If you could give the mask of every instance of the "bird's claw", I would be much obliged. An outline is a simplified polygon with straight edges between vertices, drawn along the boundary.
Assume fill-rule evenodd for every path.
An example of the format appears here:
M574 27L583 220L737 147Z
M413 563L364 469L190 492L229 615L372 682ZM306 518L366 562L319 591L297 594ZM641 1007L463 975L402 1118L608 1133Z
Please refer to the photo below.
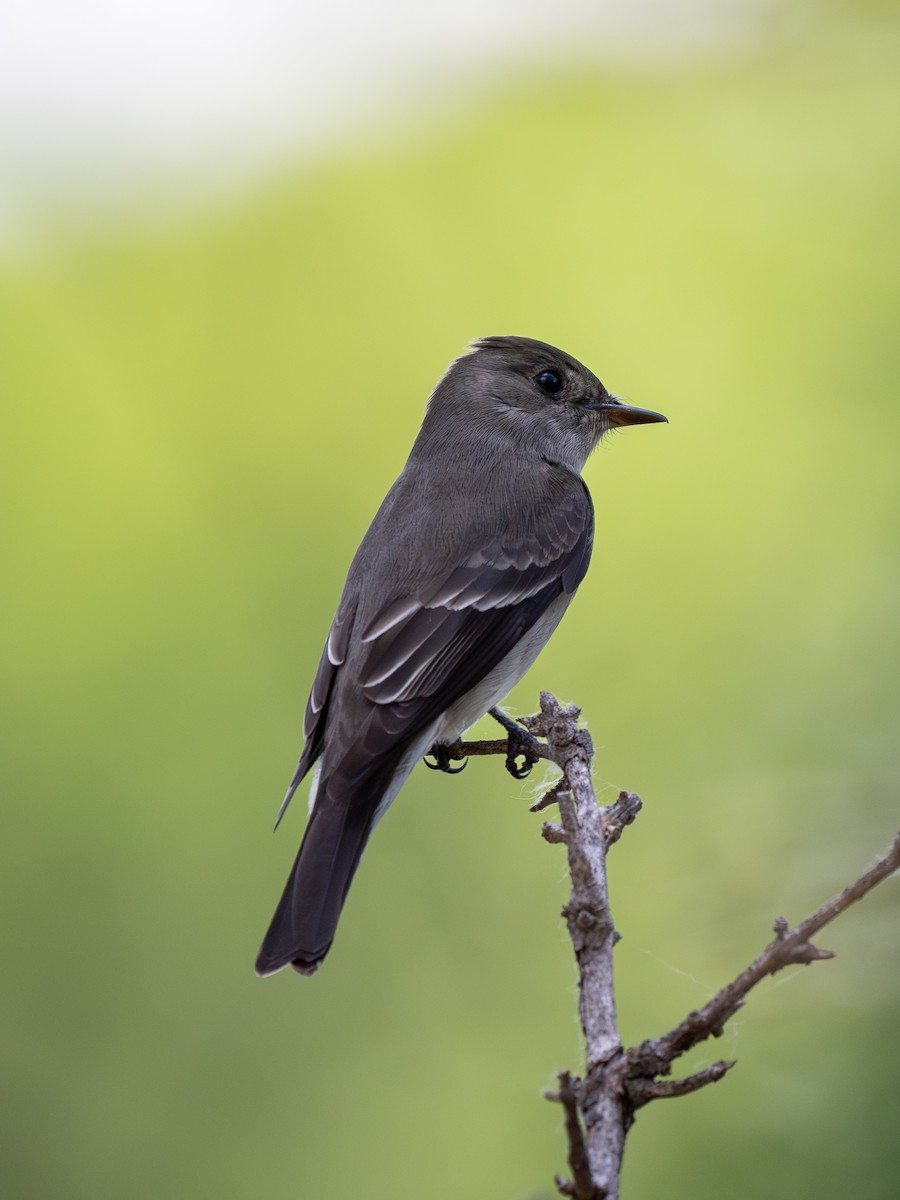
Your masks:
M534 765L538 760L531 757L523 750L517 749L509 749L505 761L506 768L515 780L523 780L529 775ZM521 765L517 765L516 758L521 753L525 759Z
M429 762L426 755L423 760L427 768L450 774L457 774L463 772L469 760L463 756L451 756L446 745L435 744L428 753L434 758L435 762ZM461 761L461 765L456 767L450 765L454 761Z
M490 709L490 715L502 725L507 734L507 751L505 763L507 771L517 780L523 780L529 775L534 765L541 759L535 748L540 744L532 734L504 713L497 707ZM521 756L524 760L521 765L517 765L516 759Z

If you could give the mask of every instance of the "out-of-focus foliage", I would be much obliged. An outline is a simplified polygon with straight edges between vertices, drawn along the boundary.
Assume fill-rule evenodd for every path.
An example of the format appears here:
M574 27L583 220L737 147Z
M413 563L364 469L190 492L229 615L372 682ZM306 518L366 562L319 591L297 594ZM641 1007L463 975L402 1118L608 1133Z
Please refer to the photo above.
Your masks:
M646 811L612 856L623 1035L632 1040L662 1032L756 954L777 912L797 919L865 866L896 824L900 671L900 352L898 23L890 5L857 19L846 5L842 18L690 65L536 71L402 142L363 146L175 231L79 241L47 259L5 266L0 280L4 601L3 877L4 1195L52 1197L431 1196L548 1196L565 1156L559 1114L539 1098L555 1069L579 1063L573 972L561 922L563 862L526 808L540 784L514 785L498 762L474 761L459 779L416 771L370 845L327 967L314 979L255 980L250 964L302 832L302 800L274 839L270 826L297 753L305 693L351 552L410 447L427 393L448 361L476 334L518 332L558 343L584 359L613 390L669 414L670 426L628 430L606 442L586 469L599 517L596 561L561 630L511 701L514 712L532 709L540 686L581 703L598 747L597 782L641 791ZM625 1185L632 1196L881 1197L894 1190L897 1167L897 888L889 883L821 939L839 958L770 983L698 1062L737 1055L741 1065L715 1089L641 1113L629 1145Z

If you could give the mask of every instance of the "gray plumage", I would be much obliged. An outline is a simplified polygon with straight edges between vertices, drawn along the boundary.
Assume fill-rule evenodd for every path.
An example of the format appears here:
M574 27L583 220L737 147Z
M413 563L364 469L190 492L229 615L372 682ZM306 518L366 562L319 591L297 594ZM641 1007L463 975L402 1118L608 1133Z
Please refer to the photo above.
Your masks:
M314 800L302 844L255 965L259 975L271 974L289 963L302 974L315 972L331 945L342 905L370 832L418 760L435 744L450 744L503 697L530 666L557 625L587 569L593 543L593 508L580 472L592 449L611 426L666 420L661 415L622 404L581 363L547 344L521 337L489 337L475 342L469 353L454 362L435 389L407 463L379 509L352 562L312 687L304 722L304 749L281 810L315 763Z

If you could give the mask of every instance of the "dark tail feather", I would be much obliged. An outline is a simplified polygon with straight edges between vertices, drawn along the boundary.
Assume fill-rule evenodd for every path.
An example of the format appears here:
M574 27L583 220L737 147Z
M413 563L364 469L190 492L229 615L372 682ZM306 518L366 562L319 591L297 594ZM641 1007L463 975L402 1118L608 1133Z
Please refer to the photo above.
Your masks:
M317 970L331 945L346 895L371 830L373 810L369 805L334 804L327 795L323 780L319 787L317 799L284 891L257 957L255 968L259 976L271 975L289 963L301 974L312 974Z

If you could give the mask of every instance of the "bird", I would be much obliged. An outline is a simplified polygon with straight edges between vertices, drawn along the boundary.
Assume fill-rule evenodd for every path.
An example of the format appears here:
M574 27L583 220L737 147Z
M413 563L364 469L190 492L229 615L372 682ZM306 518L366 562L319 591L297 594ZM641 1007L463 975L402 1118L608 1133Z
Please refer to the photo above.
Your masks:
M564 614L587 570L594 539L594 508L581 472L594 446L614 427L667 421L662 414L625 403L574 357L544 342L522 336L490 336L475 340L447 369L430 396L420 430L405 465L378 510L351 564L310 692L303 723L304 746L279 814L279 822L302 779L314 768L305 834L256 960L256 974L268 977L289 964L302 976L315 973L331 947L345 898L371 833L416 764L433 749L442 768L450 766L441 751L502 700L532 664Z

